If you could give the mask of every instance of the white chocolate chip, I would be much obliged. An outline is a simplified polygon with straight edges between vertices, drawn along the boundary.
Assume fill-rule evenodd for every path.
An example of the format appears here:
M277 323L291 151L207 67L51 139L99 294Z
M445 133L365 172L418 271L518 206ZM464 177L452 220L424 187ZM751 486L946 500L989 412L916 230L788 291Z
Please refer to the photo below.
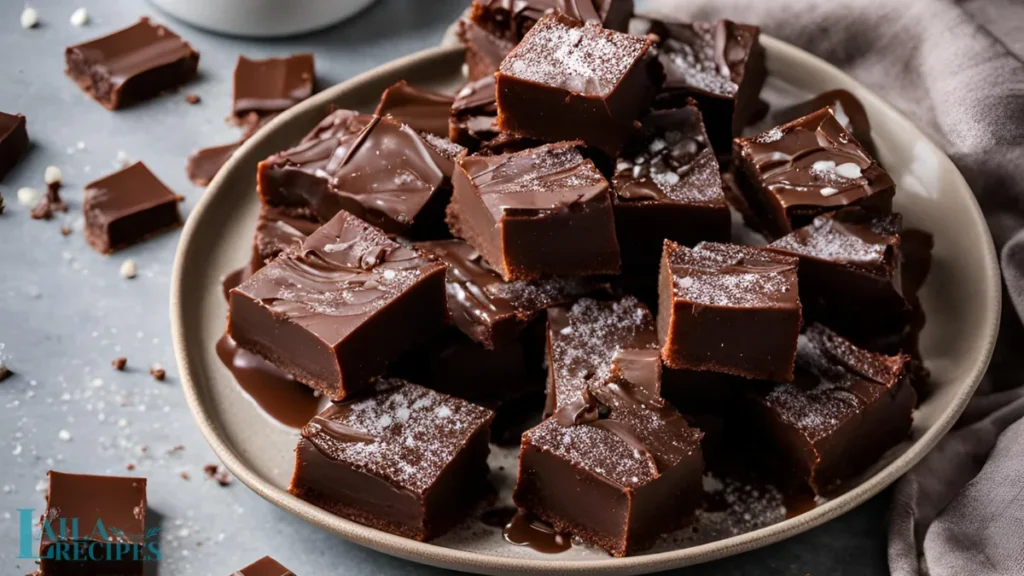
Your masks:
M683 289L689 288L695 283L692 277L686 276L688 277L681 278L678 282L679 287Z
M811 167L811 171L815 172L826 173L834 173L836 170L836 165L834 161L825 160L821 160L813 163Z
M28 207L32 207L36 205L41 197L41 192L37 189L29 187L23 187L18 190L17 195L19 203L24 206Z
M58 434L59 439L66 442L71 440L72 437L70 432L65 429L61 429Z
M824 187L819 191L823 197L829 197L836 194L840 191L833 187Z
M78 27L84 26L88 22L89 18L87 11L84 7L80 7L73 12L70 18L70 22L73 26Z
M37 11L33 8L29 7L25 7L20 18L20 22L23 29L28 29L36 27L39 22L39 16Z
M120 275L122 278L129 279L136 277L136 266L135 262L131 259L127 259L121 264L120 271Z
M861 168L855 163L848 162L836 166L835 171L839 176L850 179L860 178L862 174Z
M47 167L44 172L44 180L47 185L58 183L62 181L62 174L61 170L57 167L52 165Z

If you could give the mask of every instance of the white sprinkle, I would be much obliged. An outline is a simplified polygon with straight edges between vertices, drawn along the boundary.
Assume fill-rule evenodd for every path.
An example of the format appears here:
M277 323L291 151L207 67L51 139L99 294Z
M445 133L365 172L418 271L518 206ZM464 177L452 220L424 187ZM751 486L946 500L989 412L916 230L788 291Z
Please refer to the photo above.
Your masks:
M412 412L408 408L404 407L400 407L395 410L395 417L401 422L407 422Z
M705 474L702 478L702 482L705 492L710 493L720 492L724 487L723 483L710 474Z
M12 451L12 456L17 456L21 454L22 450L22 445L19 443L17 443Z
M443 406L438 407L435 413L438 418L446 418L451 417L452 413L451 409L447 406L441 405Z
M778 126L771 129L758 135L754 139L754 141L762 144L775 142L781 139L784 135L783 131Z
M80 7L73 12L70 18L70 22L73 26L78 27L84 26L88 22L89 18L87 11L84 7Z
M563 335L567 335L572 333L573 331L571 326L567 326L558 331Z
M660 138L656 138L651 141L648 148L651 154L659 152L667 146L667 142Z
M10 485L5 484L2 489L4 493L9 493L13 491L14 487Z
M833 187L824 187L819 191L823 197L829 197L838 193L840 191Z
M126 259L120 266L120 275L122 278L129 279L136 277L136 266L134 260L130 259Z
M34 8L26 7L23 11L20 18L20 22L23 29L28 29L36 27L39 22L39 17L38 13Z
M684 289L689 288L695 283L692 277L686 276L688 277L681 278L678 283L679 287Z
M62 181L62 172L58 167L50 165L52 166L47 166L44 172L44 180L47 185L58 183Z
M122 418L118 420L117 425L117 426L121 428L125 428L128 427L129 423L126 419Z
M85 150L86 148L86 143L83 141L78 141L76 144L76 148L79 150Z
M177 532L177 536L181 538L185 538L189 536L190 532L187 528L182 528Z
M19 203L24 206L31 207L36 205L41 197L41 192L37 189L29 187L23 187L18 190L17 195Z
M396 277L397 273L396 271L390 269L383 271L383 277L387 280L392 280Z
M48 482L45 480L39 480L35 486L35 491L40 493L48 491Z
M393 423L393 419L390 415L386 414L381 416L378 420L377 424L381 429L386 428Z
M826 173L836 173L836 165L834 161L825 160L821 160L813 163L810 169L815 172Z
M91 386L95 388L102 387L104 383L103 379L98 378L94 378L90 383Z
M839 165L835 167L835 171L839 176L850 179L860 178L862 174L861 168L855 163L848 162Z
M72 437L70 432L69 431L65 429L61 429L58 434L58 438L66 442L71 440Z
M122 150L118 150L116 156L115 167L119 167L123 168L131 164L131 160L127 154Z

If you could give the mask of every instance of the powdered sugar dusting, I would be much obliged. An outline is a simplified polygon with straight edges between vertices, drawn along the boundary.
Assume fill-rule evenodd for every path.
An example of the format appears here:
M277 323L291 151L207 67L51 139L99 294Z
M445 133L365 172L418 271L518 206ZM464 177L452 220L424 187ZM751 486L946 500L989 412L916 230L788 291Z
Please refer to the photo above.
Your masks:
M866 231L860 234L851 233L850 227L859 225L836 222L831 216L818 216L811 224L788 235L771 244L772 248L833 262L846 263L867 267L883 267L893 253L892 249L896 241L897 227L888 224L896 219L889 217L882 217L861 225ZM865 237L874 236L873 241L865 241Z
M709 306L750 307L793 307L797 305L797 294L796 259L777 255L756 248L710 243L703 243L692 249L672 243L667 247L675 298Z

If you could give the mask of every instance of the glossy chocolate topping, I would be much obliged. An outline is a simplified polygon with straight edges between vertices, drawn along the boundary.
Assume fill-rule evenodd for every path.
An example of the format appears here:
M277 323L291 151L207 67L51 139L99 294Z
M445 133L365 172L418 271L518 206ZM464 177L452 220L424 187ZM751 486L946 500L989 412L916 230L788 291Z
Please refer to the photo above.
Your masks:
M312 443L320 453L331 460L343 461L356 468L388 480L396 487L415 494L424 494L478 429L488 424L493 415L491 411L466 401L397 379L380 379L375 385L373 392L351 401L332 404L302 429L302 437Z
M495 92L495 79L492 74L483 78L467 83L456 95L451 108L451 122L477 140L485 141L494 138L500 131L496 124L497 110Z
M293 572L288 569L269 556L265 556L252 564L238 571L234 572L231 576L296 576Z
M169 189L141 162L137 162L131 166L87 184L84 191L83 210L86 214L87 221L94 223L107 223L163 204L175 204L182 199Z
M188 156L186 170L189 180L197 186L205 186L209 184L235 151L244 143L245 139L223 145L204 148L197 150Z
M826 107L831 107L836 118L843 127L862 145L870 152L873 148L870 122L862 103L851 93L845 90L839 89L825 92L809 100L784 109L772 115L772 124L779 125L788 123Z
M652 112L643 119L642 135L629 145L617 161L612 183L618 201L636 201L651 200L721 205L725 202L718 165L714 151L710 148L699 111L693 105L684 108Z
M258 219L254 236L254 250L260 261L258 266L253 261L254 271L282 253L293 253L298 251L309 236L320 227L319 223L311 220L291 215L285 211L272 207L263 207Z
M783 208L805 205L822 206L837 206L849 204L894 186L893 180L846 131L829 109L823 109L799 119L749 138L736 139L736 146L743 158L758 174L761 185L776 197Z
M560 143L542 146L516 153L492 156L469 156L461 160L460 164L478 190L484 204L497 221L506 215L522 211L530 213L563 209L573 205L587 202L607 193L609 187L607 182L591 161L584 158L577 147L580 143Z
M186 42L165 27L151 23L148 18L141 18L138 23L94 40L66 48L69 53L73 53L84 62L102 69L105 76L113 84L120 84L137 75L155 68L191 58L198 58L198 53Z
M309 97L313 93L315 81L314 62L313 54L298 54L285 58L271 58L263 60L253 60L239 55L234 74L234 93L233 112L238 118L249 112L266 113L280 112Z
M47 508L43 517L50 522L52 532L44 530L41 536L41 547L57 543L50 538L50 534L57 534L59 542L63 536L70 537L70 533L60 534L61 523L57 519L66 519L66 525L70 531L73 519L77 520L79 535L84 539L90 539L99 520L103 522L109 542L120 543L139 543L145 540L146 488L147 480L143 478L73 474L50 471L47 498Z
M769 247L798 255L851 266L877 274L890 274L897 262L902 226L901 214L874 215L856 208L847 208L833 214L816 217L810 225L803 227L772 243Z
M502 533L504 538L507 542L519 546L526 546L540 553L551 554L564 552L572 547L571 537L567 534L560 533L546 523L521 510L514 510L514 516L504 525Z
M799 307L796 277L798 260L762 249L752 247L704 242L691 249L666 240L665 248L672 277L673 294L675 298L710 306L777 308Z
M418 132L426 132L442 138L448 138L448 120L451 112L453 101L453 97L413 87L403 80L385 90L374 114L380 116L389 116L398 122L409 126Z
M603 16L607 14L607 8L601 13L593 0L474 0L471 9L471 17L502 37L518 42L540 18L549 11L554 11L584 22L603 24ZM612 0L608 0L605 5L613 4Z

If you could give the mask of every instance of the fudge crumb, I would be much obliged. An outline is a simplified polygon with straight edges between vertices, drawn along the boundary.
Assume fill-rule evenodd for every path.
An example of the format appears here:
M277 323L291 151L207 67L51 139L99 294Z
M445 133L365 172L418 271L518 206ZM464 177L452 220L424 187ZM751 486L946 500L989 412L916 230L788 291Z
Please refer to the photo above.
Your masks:
M218 482L219 485L223 487L227 486L231 483L232 479L228 471L215 464L207 464L203 469L207 479L212 479Z
M112 365L116 370L121 371L125 369L127 362L127 357L119 357L112 360Z
M201 97L195 93L186 95L185 100L188 103L193 105L197 104L201 102Z
M120 271L120 275L122 278L129 279L135 278L136 274L136 265L133 259L127 259L121 264Z
M150 369L150 374L155 380L160 381L164 381L166 374L165 370L163 368L160 364L153 364Z
M185 473L184 471L180 473L180 476L182 479L187 481L190 480L190 476L186 471Z
M72 231L72 230L69 226L65 225L61 226L60 231L63 236L67 236L71 235Z
M0 382L2 382L13 374L9 368L6 365L2 359L0 359Z
M20 24L23 29L28 29L36 27L39 23L39 16L36 9L29 7L25 7L20 17Z
M48 220L52 219L54 212L67 212L67 206L60 196L61 181L58 179L47 183L47 193L32 210L30 215L34 219L39 219ZM46 180L50 180L49 173Z
M135 464L131 463L128 463L126 466L126 470L130 471L134 471L136 467Z
M169 455L174 454L185 450L185 447L180 444L173 447L167 451L168 456Z
M77 27L81 27L88 23L89 19L88 13L85 7L80 7L73 12L70 18L70 22L73 26Z

